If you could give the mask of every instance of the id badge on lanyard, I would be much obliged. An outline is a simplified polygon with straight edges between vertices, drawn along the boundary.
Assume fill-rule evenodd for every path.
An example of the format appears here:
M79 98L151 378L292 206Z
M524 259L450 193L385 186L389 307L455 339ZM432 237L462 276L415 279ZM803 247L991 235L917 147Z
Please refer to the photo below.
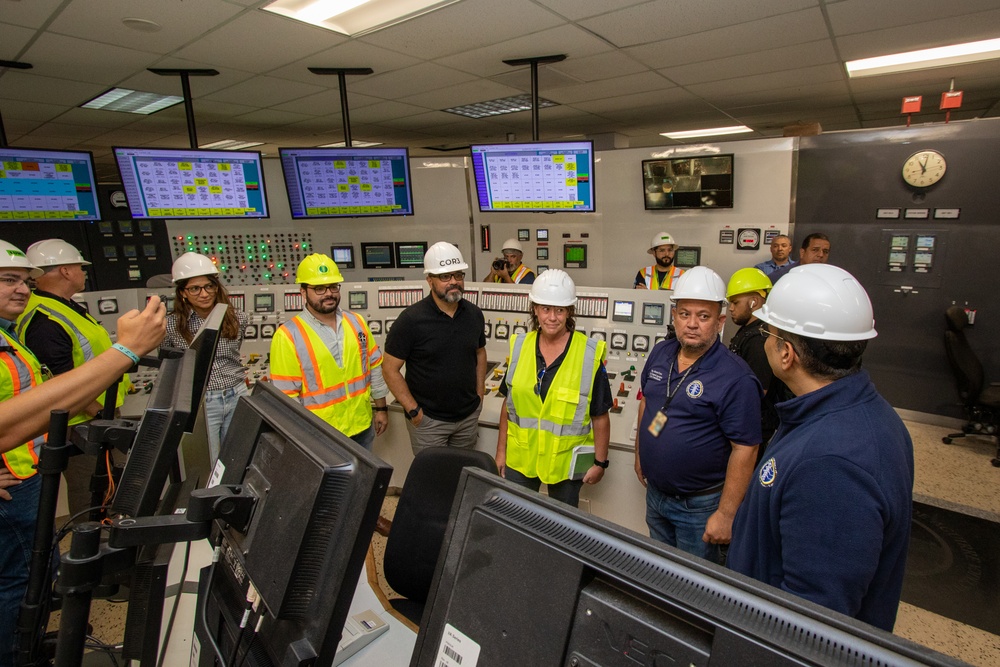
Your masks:
M649 433L655 437L658 437L663 428L666 424L668 419L664 411L659 410L650 423L647 429Z

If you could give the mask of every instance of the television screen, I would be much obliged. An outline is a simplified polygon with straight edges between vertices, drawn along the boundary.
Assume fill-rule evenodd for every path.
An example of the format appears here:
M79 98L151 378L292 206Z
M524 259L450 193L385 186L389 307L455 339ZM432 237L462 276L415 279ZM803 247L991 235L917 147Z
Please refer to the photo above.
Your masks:
M395 242L396 264L397 268L424 268L423 260L428 247L427 242Z
M412 215L414 211L407 148L279 148L280 158L293 219L305 218Z
M733 154L648 160L642 161L644 202L646 210L693 208L733 208Z
M480 211L531 212L594 212L593 145L592 141L567 141L562 142L516 144L472 145L471 151Z
M394 246L392 242L385 243L361 243L362 265L364 269L381 268L395 268L394 255Z
M518 486L499 477L468 468L463 471L410 665L414 667L467 664L478 665L765 665L780 667L811 665L957 665L954 659L755 581Z
M7 222L68 221L98 221L100 217L92 155L88 152L0 147L0 221Z
M115 147L114 151L131 216L137 218L171 219L180 218L269 218L260 152L242 151Z
M355 268L354 252L354 248L353 244L335 244L331 246L331 257L340 269L351 269Z

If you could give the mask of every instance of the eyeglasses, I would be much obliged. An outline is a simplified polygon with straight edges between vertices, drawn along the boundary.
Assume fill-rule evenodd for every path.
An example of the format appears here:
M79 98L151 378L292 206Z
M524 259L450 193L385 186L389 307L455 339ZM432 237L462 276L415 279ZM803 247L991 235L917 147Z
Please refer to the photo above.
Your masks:
M765 336L770 336L787 343L789 342L788 340L771 332L765 327L760 329L761 334Z
M465 278L465 272L453 272L455 273L450 273L434 275L436 279L444 283L453 282L451 281L462 282Z
M27 279L8 277L0 277L0 284L12 289L16 289L22 285L22 284L28 286L30 289L30 285Z
M188 286L183 289L188 295L197 295L204 291L209 294L215 293L218 289L218 285L211 283L203 285L198 285Z
M316 286L310 285L306 285L306 288L311 290L318 296L322 296L328 293L333 293L335 294L340 292L341 288L339 284L332 284L330 285L320 285Z
M534 388L534 393L539 396L541 391L541 386L544 375L548 367L544 367L538 372L536 384Z

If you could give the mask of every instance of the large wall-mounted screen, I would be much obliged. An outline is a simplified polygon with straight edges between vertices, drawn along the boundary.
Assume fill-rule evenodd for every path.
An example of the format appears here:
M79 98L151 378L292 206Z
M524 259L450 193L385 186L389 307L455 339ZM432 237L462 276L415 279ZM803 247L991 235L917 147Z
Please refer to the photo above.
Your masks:
M644 205L647 210L705 208L733 208L733 154L649 160L642 161L644 196Z
M525 212L591 212L595 211L593 168L593 143L589 141L570 141L543 143L482 145L472 145L471 150L480 211Z
M0 222L73 221L98 221L100 217L92 156L90 152L0 147Z
M397 216L413 215L414 210L407 148L280 148L279 153L293 219L330 217Z
M114 151L131 216L136 219L249 218L269 218L260 152L188 149L140 148L114 147Z

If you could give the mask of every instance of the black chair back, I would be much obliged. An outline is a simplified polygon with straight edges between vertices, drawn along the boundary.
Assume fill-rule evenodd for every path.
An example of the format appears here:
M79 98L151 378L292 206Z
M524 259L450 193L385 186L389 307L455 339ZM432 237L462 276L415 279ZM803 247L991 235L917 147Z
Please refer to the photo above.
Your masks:
M946 322L948 327L944 339L946 354L954 376L958 393L963 405L970 407L976 403L982 391L985 380L984 368L980 360L967 341L964 330L968 322L963 308L956 306L950 306L946 312Z

